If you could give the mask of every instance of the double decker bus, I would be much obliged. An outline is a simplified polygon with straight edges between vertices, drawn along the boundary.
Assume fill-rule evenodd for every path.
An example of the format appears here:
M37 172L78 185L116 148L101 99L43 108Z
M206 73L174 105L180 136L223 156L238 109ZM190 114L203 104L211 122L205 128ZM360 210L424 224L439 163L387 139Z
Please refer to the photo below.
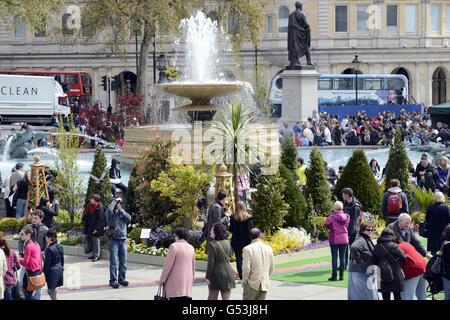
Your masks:
M0 74L17 75L46 76L51 76L60 84L64 92L68 97L68 105L74 104L76 100L80 106L84 104L91 103L92 105L92 82L89 73L82 71L34 71L4 70L0 70Z

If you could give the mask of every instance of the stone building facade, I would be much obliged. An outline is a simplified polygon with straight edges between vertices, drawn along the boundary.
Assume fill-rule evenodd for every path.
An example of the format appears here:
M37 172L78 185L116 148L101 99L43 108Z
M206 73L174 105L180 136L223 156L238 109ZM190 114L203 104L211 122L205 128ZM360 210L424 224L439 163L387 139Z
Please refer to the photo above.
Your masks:
M404 74L409 79L409 94L415 101L428 105L441 103L450 99L450 2L446 0L305 0L303 8L311 25L312 37L312 62L317 65L318 72L335 74L352 72L351 62L357 53L361 61L360 72L367 74L378 74L395 73ZM93 99L107 103L107 93L101 87L101 77L105 75L114 76L125 72L131 80L136 74L135 56L135 41L129 43L127 62L122 61L118 57L99 54L102 40L73 44L71 35L65 35L58 41L52 39L46 32L34 33L22 24L14 24L12 18L0 25L0 70L15 70L65 71L78 70L87 71L91 76L93 84ZM252 82L255 78L255 68L268 89L274 75L288 64L287 49L287 17L295 6L295 1L277 0L264 2L264 20L261 32L261 41L256 49L251 43L243 43L241 53L242 60L241 69L243 78ZM169 57L174 58L173 43L168 37L156 38L156 55L165 52ZM150 49L146 76L149 87L153 82L153 48ZM114 108L116 102L116 94L112 91L111 102ZM137 36L138 45L142 38Z

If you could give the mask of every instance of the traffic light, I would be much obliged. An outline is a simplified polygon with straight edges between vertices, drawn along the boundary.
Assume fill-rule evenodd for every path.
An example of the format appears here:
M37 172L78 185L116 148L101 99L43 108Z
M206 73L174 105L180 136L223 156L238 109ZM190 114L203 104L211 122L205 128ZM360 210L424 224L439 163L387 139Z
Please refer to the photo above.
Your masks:
M114 91L115 91L117 87L117 83L115 79L114 78L111 82L111 90Z
M107 76L102 76L102 82L103 90L106 91L107 91Z
M116 88L120 88L121 86L120 77L121 76L117 75L113 77L115 78L114 79L116 84Z

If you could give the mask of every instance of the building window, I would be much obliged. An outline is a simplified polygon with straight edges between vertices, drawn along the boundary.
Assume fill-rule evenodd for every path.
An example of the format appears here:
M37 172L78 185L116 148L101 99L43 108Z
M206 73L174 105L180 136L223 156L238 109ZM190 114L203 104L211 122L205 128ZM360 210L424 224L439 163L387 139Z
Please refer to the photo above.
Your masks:
M357 8L357 32L369 32L368 22L369 16L369 11L368 13L369 6L367 5L358 5Z
M236 13L232 12L231 11L228 15L228 20L227 18L228 24L228 34L236 33L239 32L239 27L240 29L239 22L239 18Z
M136 36L142 36L142 32L141 27L140 25L134 25L132 20L131 22L130 20L130 36L134 37L134 36L138 35ZM137 28L137 30L135 30L133 29Z
M268 34L272 34L273 32L273 17L270 15L268 15L267 18L267 32Z
M287 7L283 6L281 7L280 7L278 15L278 33L287 33L288 31L289 11L289 10Z
M62 18L62 34L63 36L72 37L74 33L72 26L70 26L68 25L68 21L71 16L71 14L67 13L65 13Z
M16 16L14 19L14 37L17 38L25 38L26 36L26 26L23 20L20 16Z
M417 32L417 6L415 5L406 5L405 8L405 32Z
M446 32L450 32L450 5L447 5L446 8Z
M90 37L89 24L86 14L82 14L81 21L81 31L82 37Z
M348 32L348 23L347 6L336 6L335 9L335 32Z
M441 10L440 5L432 5L431 16L431 31L434 32L440 32L441 18Z
M388 5L386 6L387 18L387 31L398 31L398 9L397 5Z

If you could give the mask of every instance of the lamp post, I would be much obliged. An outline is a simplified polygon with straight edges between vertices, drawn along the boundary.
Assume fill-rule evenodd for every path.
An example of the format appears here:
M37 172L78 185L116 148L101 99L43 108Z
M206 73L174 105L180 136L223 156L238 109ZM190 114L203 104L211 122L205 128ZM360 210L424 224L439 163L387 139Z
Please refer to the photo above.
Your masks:
M156 35L154 32L153 37L153 83L156 84L156 53L155 49L156 45Z
M165 69L169 64L169 60L164 54L160 54L158 58L156 60L156 68L158 69L159 73L159 78L158 83L159 83L163 82L165 73Z
M355 57L352 63L356 78L355 82L356 94L356 105L359 105L358 100L358 73L361 61L358 59L358 55L356 54L355 53Z

